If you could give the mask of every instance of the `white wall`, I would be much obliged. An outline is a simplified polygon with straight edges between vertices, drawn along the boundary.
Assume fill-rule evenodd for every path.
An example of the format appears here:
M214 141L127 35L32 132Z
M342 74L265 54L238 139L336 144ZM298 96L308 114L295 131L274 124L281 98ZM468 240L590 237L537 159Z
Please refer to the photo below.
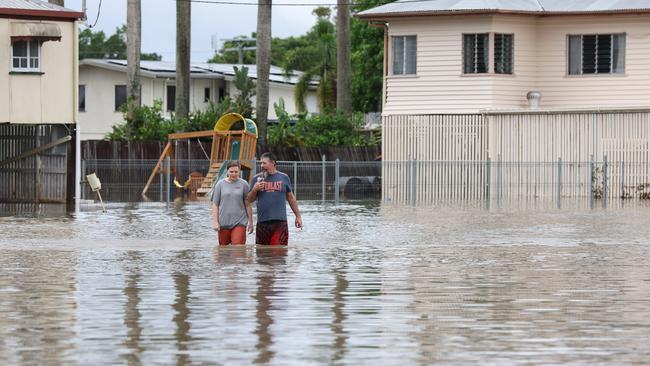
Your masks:
M417 35L417 74L413 76L385 76L386 98L383 111L384 115L403 115L461 113L477 113L486 109L514 109L527 107L526 93L531 90L540 90L543 94L541 107L560 108L637 107L650 106L650 15L629 15L574 16L483 15L406 18L391 20L389 24L389 36L404 35ZM620 33L626 32L626 71L624 75L597 75L569 76L566 72L567 53L566 38L568 34ZM514 34L514 75L462 75L462 33L509 33ZM389 45L389 67L391 49Z
M81 127L81 140L102 139L112 130L112 126L118 123L123 123L123 115L114 109L115 85L126 85L126 73L121 71L115 71L89 65L81 65L79 71L79 85L85 85L86 101L85 112L79 112L79 119ZM204 88L211 87L210 98L214 103L218 102L219 88L225 88L226 95L235 96L236 88L228 81L213 79L192 79L190 85L190 112L207 109L209 102L204 102ZM163 110L166 116L172 115L166 110L167 96L167 85L175 85L175 81L170 79L141 76L142 90L142 104L147 105L153 105L154 100L161 100L163 104ZM293 98L293 85L270 83L269 110L269 119L275 119L276 117L273 106L281 97L285 99L285 107L289 113L295 113L295 104ZM309 112L318 113L316 93L312 90L305 99ZM253 97L253 106L256 101Z
M122 113L115 110L115 85L126 85L126 74L121 72L103 69L85 65L81 65L79 73L79 85L85 85L85 112L79 112L79 120L82 140L93 139L103 139L107 133L112 130L112 126L123 121ZM147 79L143 78L143 85L142 89L143 99L143 103L151 103L151 79Z
M61 29L61 41L47 41L42 44L40 61L42 75L10 74L11 68L11 22L40 22L36 20L21 20L0 18L0 122L41 124L60 123L75 123L76 103L76 76L78 63L76 51L77 39L77 22L61 22L41 21L45 23L54 23Z

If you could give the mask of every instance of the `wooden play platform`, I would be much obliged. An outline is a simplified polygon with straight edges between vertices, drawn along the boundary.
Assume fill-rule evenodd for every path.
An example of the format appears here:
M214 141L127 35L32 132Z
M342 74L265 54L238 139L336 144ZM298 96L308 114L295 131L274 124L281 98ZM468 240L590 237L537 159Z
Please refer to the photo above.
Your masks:
M253 166L253 160L255 155L258 132L256 124L252 120L235 113L228 113L219 118L213 130L169 134L167 143L143 190L142 195L145 196L156 175L164 173L163 162L168 156L171 160L171 174L175 177L175 164L173 146L172 142L176 140L206 137L212 137L212 143L209 162L209 166L206 176L202 179L201 186L195 191L198 197L205 196L219 179L225 177L226 171L225 166L229 160L239 160L243 170L251 170Z

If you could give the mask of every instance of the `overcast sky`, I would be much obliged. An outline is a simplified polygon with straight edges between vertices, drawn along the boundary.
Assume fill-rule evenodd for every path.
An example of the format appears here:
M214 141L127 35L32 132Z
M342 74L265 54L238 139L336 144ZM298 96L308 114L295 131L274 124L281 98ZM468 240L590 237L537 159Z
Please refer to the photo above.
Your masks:
M195 2L192 6L192 24L191 55L192 61L203 62L213 55L211 40L213 34L217 34L218 39L235 37L241 35L247 36L256 31L257 6L253 5L211 4ZM175 60L175 0L141 0L142 8L142 52L155 52L162 55L164 60ZM283 37L303 34L315 23L315 18L311 13L315 6L275 6L272 11L272 37ZM108 35L113 34L116 27L126 23L126 8L127 0L102 0L98 19L94 30L102 30ZM92 25L97 17L100 0L87 0L87 24ZM336 0L274 0L275 4L327 4L336 3ZM65 0L65 7L81 11L81 0ZM256 3L256 0L227 0L236 3Z

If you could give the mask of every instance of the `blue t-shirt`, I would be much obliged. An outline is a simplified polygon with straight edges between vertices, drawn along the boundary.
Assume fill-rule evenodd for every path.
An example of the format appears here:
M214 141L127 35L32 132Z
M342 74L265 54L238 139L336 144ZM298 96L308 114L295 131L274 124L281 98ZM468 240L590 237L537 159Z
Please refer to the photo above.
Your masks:
M266 185L263 189L257 192L257 214L258 222L262 222L276 220L287 221L286 206L286 197L288 192L292 192L291 183L288 175L278 171L273 174L268 174L264 180L263 173L258 174L253 177L251 188L259 181L263 181Z

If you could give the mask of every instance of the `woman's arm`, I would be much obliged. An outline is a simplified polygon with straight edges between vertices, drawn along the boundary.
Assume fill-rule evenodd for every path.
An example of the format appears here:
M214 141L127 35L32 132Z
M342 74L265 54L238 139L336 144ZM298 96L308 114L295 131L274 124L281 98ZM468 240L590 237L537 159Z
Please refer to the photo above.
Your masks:
M213 218L213 227L215 231L219 231L220 230L219 219L219 209L218 205L213 202L212 204Z

